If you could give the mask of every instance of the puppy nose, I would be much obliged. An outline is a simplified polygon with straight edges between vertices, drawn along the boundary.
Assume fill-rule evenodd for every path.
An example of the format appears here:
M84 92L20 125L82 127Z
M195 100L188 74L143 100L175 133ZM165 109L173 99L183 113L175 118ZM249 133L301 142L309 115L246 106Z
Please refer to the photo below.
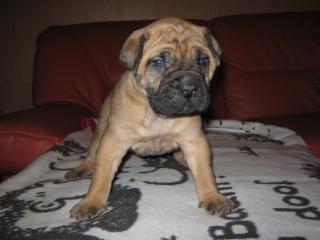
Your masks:
M193 73L184 74L179 80L179 88L181 95L187 99L194 97L199 87L199 78L198 74L196 74L192 72Z
M192 98L195 95L197 88L194 84L185 84L183 85L182 86L180 90L183 96L188 99Z

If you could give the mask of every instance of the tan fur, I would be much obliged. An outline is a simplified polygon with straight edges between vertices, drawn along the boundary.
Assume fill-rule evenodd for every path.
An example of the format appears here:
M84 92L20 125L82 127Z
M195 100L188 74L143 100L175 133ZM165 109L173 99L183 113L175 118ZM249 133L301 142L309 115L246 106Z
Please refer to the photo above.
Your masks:
M169 49L180 59L190 59L193 55L196 47L200 47L205 50L210 58L210 66L205 78L208 83L218 63L204 42L204 36L206 29L175 18L168 18L154 23L133 33L124 45L120 58L126 58L128 67L132 64L137 53L138 40L144 33L148 40L145 44L142 57L138 68L125 73L106 100L102 108L96 132L91 143L87 159L77 167L66 174L66 178L71 179L79 178L85 175L92 175L92 181L86 197L72 208L70 216L80 219L92 218L105 210L113 179L124 156L130 148L139 155L156 155L173 152L176 159L182 164L189 167L195 179L200 201L200 206L205 208L211 213L217 212L221 214L229 212L232 208L231 202L220 194L217 188L211 164L211 153L209 145L201 127L201 120L199 115L174 118L169 118L155 114L149 104L145 89L149 83L156 87L160 80L146 70L147 61L161 49Z

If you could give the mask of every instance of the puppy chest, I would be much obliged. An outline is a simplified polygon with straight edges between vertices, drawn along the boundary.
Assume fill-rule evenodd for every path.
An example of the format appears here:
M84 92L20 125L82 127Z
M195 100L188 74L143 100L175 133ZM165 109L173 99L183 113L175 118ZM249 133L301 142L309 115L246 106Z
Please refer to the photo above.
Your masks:
M175 130L176 127L174 123L171 119L166 119L158 118L151 120L150 120L147 115L146 118L142 120L139 126L136 130L137 135L142 138L158 138L158 137L162 138L167 136L168 135L172 135Z
M175 140L174 142L174 137L169 135L157 137L144 138L142 139L133 145L131 148L137 155L143 156L147 156L160 155L168 153L178 149L178 144Z

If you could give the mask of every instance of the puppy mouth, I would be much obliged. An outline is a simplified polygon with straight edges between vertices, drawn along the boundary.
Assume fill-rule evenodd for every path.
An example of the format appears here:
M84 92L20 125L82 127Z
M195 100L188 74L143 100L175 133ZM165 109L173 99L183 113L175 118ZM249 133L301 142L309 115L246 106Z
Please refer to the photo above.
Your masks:
M162 80L157 91L151 88L147 88L149 102L154 112L160 115L169 116L173 116L188 115L197 114L204 111L208 107L209 103L209 93L204 78L202 74L196 71L176 71L171 73Z

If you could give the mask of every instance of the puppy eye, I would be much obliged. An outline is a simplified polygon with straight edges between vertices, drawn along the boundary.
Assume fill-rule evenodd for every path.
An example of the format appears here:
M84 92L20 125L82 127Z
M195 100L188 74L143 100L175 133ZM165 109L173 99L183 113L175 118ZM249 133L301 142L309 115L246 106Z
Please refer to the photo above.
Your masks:
M152 67L157 68L164 68L165 66L165 60L161 57L156 57L152 59L150 63Z
M197 60L198 65L201 66L207 66L208 64L208 58L206 57L199 57Z

